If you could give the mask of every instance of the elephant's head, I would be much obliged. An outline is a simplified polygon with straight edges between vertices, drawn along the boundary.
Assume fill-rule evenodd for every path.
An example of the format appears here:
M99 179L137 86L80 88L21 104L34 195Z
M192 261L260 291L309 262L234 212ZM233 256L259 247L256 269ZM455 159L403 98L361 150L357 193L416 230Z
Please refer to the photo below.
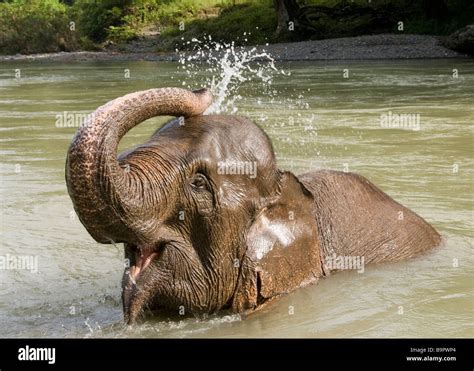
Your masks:
M133 93L110 102L98 109L78 131L69 150L66 168L68 190L79 218L94 239L102 243L123 242L130 267L125 269L123 280L123 299L125 319L132 323L144 308L162 307L177 311L184 309L187 313L209 313L225 308L241 311L254 308L269 297L289 291L302 282L314 280L321 273L316 226L312 216L312 196L291 173L279 171L276 166L274 153L269 139L261 129L249 120L234 116L200 116L212 101L207 89L193 92L176 88L166 88ZM116 157L118 142L132 127L149 118L159 115L182 116L167 123L152 136L149 141ZM303 259L284 259L285 255L303 245L315 247L304 254L296 254Z

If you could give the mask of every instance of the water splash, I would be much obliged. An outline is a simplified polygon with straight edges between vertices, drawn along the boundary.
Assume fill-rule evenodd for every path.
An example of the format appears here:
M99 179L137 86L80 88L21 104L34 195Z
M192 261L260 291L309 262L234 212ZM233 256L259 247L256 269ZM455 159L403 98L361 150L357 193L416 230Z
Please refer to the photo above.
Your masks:
M250 88L248 82L258 82L258 95L274 96L278 93L272 88L273 76L290 74L275 66L275 59L264 49L237 47L232 43L221 43L213 41L210 35L201 40L195 38L185 43L187 51L181 52L177 50L179 57L179 70L184 73L186 78L182 85L193 89L186 81L190 81L194 84L198 81L202 81L202 85L210 88L214 98L213 104L207 109L206 114L219 113L234 113L238 111L237 104L242 99L241 90Z
M89 334L85 336L87 336L91 334L97 333L97 332L102 330L101 326L100 325L96 320L94 324L89 323L90 319L88 316L84 322L84 324L87 328L89 332Z
M321 158L320 153L316 146L318 133L319 119L312 111L306 95L311 94L311 87L302 87L291 82L291 73L279 67L275 58L262 47L237 47L234 43L214 42L210 35L201 39L195 38L182 44L182 50L177 50L179 64L177 76L182 86L192 90L201 87L209 87L213 95L213 102L204 114L233 114L238 113L252 120L261 126L272 139L276 156L282 165L291 170L299 167L296 155L288 158L282 157L279 153L283 148L285 152L292 152L291 148L301 156L302 148L305 147L304 156L301 160L304 164L308 157ZM311 97L312 102L317 101L317 98ZM282 114L274 116L277 110Z

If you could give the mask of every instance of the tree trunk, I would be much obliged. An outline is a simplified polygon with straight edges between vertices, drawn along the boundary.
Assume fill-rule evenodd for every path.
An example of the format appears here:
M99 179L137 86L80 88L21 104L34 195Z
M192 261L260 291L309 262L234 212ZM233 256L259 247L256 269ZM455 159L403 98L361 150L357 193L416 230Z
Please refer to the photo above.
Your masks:
M276 35L280 35L288 30L288 22L293 21L296 26L297 21L296 17L298 12L300 8L296 0L274 0L274 4L277 15L277 22L278 20L276 31Z

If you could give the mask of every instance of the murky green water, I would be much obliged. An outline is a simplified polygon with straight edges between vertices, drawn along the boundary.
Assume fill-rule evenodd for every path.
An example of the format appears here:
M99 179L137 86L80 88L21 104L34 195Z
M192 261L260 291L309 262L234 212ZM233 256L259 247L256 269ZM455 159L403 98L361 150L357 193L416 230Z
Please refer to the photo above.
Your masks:
M351 270L336 274L314 286L302 289L279 300L264 310L245 319L235 315L216 315L204 320L156 318L128 330L121 325L120 281L123 269L121 248L96 244L74 216L64 181L65 155L75 128L56 127L56 115L64 112L89 113L108 100L132 91L164 86L180 86L187 74L177 71L177 64L138 62L114 63L0 63L1 238L0 255L30 255L38 257L38 273L22 270L0 270L0 337L30 336L81 337L88 336L185 337L474 337L473 180L474 62L466 60L436 60L429 61L298 63L282 65L292 76L275 76L273 87L278 93L277 98L261 95L261 83L249 81L241 89L242 100L236 103L240 114L249 116L265 128L273 140L281 167L299 172L312 168L348 169L366 176L397 200L416 211L434 225L445 237L447 245L413 261L367 267L363 275ZM419 130L385 128L381 126L381 114L419 114ZM145 140L165 119L153 119L130 132L122 144L122 148ZM349 78L343 78L343 68L349 69ZM124 78L124 69L130 69L130 78ZM459 77L453 79L453 69L458 69ZM21 78L15 78L15 68L20 70Z

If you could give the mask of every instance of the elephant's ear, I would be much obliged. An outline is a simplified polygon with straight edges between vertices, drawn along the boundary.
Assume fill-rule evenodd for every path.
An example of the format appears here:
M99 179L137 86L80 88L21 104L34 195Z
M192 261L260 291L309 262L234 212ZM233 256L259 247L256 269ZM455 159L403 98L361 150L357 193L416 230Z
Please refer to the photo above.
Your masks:
M253 308L270 298L293 290L304 285L315 281L323 274L316 220L313 211L313 196L293 174L288 172L282 172L280 182L280 193L267 201L266 205L259 212L249 230L246 237L247 248L241 271L239 286L234 296L232 305L234 310L240 312Z

